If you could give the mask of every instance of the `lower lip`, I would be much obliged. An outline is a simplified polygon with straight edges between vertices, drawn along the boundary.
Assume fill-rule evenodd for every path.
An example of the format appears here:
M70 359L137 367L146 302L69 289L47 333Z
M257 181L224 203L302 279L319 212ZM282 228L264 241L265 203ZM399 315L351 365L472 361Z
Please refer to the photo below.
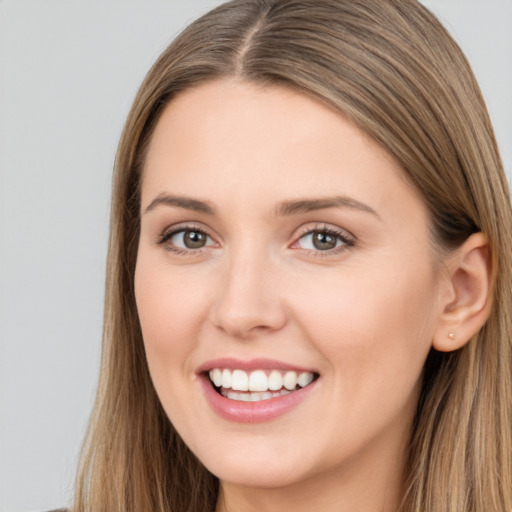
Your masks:
M202 374L199 378L207 400L214 412L223 418L232 422L247 423L256 423L269 421L283 415L298 405L307 398L318 381L316 380L307 386L296 391L273 398L256 402L246 402L229 399L224 397L214 389L209 379L206 375Z

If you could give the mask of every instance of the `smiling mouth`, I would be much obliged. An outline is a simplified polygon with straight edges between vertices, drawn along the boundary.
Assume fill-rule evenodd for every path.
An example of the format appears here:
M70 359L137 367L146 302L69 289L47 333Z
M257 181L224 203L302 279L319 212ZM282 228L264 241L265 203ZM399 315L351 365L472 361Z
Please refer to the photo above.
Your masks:
M256 402L279 397L299 390L306 387L316 380L320 376L312 372L303 372L272 370L256 370L249 372L240 369L214 368L208 372L208 376L215 390L224 397L231 400L247 402Z

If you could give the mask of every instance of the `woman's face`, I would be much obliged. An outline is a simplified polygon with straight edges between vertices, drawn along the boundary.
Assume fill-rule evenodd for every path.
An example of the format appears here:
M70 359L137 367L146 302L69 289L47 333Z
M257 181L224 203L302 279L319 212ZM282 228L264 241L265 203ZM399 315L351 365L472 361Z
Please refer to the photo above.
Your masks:
M286 88L220 80L184 92L168 105L157 125L147 155L142 183L140 239L135 279L136 298L151 377L167 415L188 446L211 472L230 484L254 487L281 487L326 478L399 474L418 398L421 372L439 318L442 277L434 271L426 209L394 158L345 119L317 101Z

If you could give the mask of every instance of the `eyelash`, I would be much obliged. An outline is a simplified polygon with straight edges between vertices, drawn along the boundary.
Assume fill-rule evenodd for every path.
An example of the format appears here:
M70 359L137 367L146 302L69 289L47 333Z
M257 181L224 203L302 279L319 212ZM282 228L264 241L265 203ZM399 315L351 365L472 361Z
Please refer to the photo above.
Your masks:
M204 235L209 239L212 240L212 239L205 230L200 228L195 225L183 225L172 228L170 231L165 231L162 235L158 237L157 244L165 247L168 252L172 252L179 255L187 255L192 254L197 255L202 253L205 246L197 249L184 249L173 245L168 243L174 236L180 233L193 232Z
M354 237L344 230L323 224L318 224L312 228L311 226L305 227L303 231L300 232L292 246L296 246L299 242L307 236L315 233L319 233L329 235L342 242L341 245L327 250L303 249L307 254L308 256L321 257L327 257L339 254L347 250L355 245L356 241Z
M341 241L341 245L327 250L303 249L307 255L312 255L315 257L326 257L338 254L345 251L354 246L356 242L355 238L344 230L323 224L312 227L309 226L299 233L291 247L297 246L300 241L307 236L316 233L320 233L332 236ZM213 239L205 230L195 225L181 225L163 233L158 237L157 244L164 246L167 251L180 255L199 255L209 246L205 246L195 249L185 249L172 245L168 243L174 236L180 233L193 232L203 235L212 241Z

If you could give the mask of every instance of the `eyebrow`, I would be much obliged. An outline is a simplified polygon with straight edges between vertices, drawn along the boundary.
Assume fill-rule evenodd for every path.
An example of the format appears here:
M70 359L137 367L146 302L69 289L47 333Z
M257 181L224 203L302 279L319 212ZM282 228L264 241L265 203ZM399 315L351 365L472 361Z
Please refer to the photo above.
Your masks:
M345 196L332 196L334 197L316 198L285 201L277 205L275 210L276 216L290 216L328 208L341 207L352 209L368 213L380 218L377 212L369 206L355 199ZM172 195L162 193L153 200L145 209L144 213L150 212L160 205L172 206L194 211L210 215L215 215L216 211L214 207L210 202L188 197Z
M187 197L171 195L163 193L158 196L148 205L144 211L145 214L153 210L160 205L173 206L210 215L215 215L215 209L209 201L204 201Z
M335 196L331 197L306 199L286 201L277 206L276 213L279 216L285 216L305 213L322 209L337 207L343 207L369 213L379 218L381 218L376 211L368 205L357 200L346 196Z

